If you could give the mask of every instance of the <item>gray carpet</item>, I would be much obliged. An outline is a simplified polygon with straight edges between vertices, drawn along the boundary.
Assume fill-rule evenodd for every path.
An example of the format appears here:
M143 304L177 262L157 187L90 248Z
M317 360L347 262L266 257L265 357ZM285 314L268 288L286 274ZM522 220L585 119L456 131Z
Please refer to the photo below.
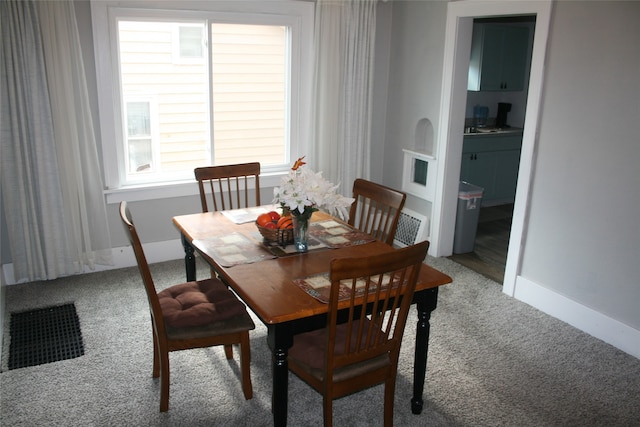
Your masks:
M270 354L266 342L266 328L256 319L257 330L251 332L253 399L245 402L240 385L237 348L234 361L227 361L220 348L171 353L172 382L169 413L159 413L159 382L151 378L152 356L150 324L146 298L136 269L130 268L7 288L2 372L0 376L0 423L4 426L255 426L271 426L270 398L271 390ZM438 308L433 314L423 414L416 416L410 410L414 321L408 324L402 350L395 402L395 426L640 426L640 361L604 343L503 294L499 285L449 260L429 259L430 264L454 277L454 283L441 288ZM85 347L84 357L7 371L9 312L74 302L79 315ZM335 426L382 426L382 386L334 401ZM289 426L320 426L322 418L321 398L306 385L290 374ZM174 261L151 266L159 288L184 280L182 261ZM198 272L206 274L209 269L200 263Z

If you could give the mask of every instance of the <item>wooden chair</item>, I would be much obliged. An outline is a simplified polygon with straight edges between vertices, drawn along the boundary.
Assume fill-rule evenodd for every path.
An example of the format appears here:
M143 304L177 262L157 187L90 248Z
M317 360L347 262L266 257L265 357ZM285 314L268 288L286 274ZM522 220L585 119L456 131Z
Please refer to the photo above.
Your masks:
M150 309L154 349L153 378L160 376L161 391L160 404L160 412L168 411L170 378L169 353L173 351L224 345L227 359L233 359L232 344L240 344L241 371L243 392L246 399L252 399L252 385L250 375L250 352L249 333L255 326L244 305L219 279L213 279L177 284L157 293L143 249L126 202L120 202L120 215L127 235L133 248L146 292Z
M260 205L260 187L259 178L261 167L260 162L202 167L194 169L195 177L198 183L201 202L203 212L243 208ZM250 185L253 181L255 191L255 200L249 201ZM219 277L218 273L211 267L211 277Z
M384 426L391 426L393 422L393 408L398 359L407 316L415 289L420 268L426 255L429 243L427 241L390 253L366 257L333 259L330 268L331 288L328 317L326 328L296 335L288 356L289 369L323 395L324 426L332 426L332 400L381 383L385 383L384 406ZM350 298L338 301L345 288L350 290ZM362 292L356 297L356 289ZM390 281L396 286L388 286Z
M251 163L203 167L194 169L195 177L198 182L202 207L203 212L242 208L260 205L260 185L259 181L260 169L260 162ZM255 199L250 202L251 182L254 187Z
M353 187L353 193L354 203L351 205L348 223L362 231L371 235L375 238L388 244L393 245L395 235L400 215L406 199L406 194L388 187L369 181L362 179L355 179Z

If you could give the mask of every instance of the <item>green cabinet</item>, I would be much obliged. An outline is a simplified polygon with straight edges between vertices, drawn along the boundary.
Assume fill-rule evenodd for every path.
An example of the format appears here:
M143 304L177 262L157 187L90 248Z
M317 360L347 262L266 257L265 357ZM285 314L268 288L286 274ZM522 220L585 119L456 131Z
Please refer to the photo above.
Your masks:
M513 202L515 198L522 140L522 134L497 134L493 135L479 135L465 136L462 156L460 180L484 188L482 205L494 205Z
M464 152L461 167L461 180L481 187L485 190L483 197L492 197L493 190L495 179L495 169L497 168L496 159L493 152Z
M468 79L468 91L523 91L525 86L529 39L529 28L525 26L514 26L498 24L474 24Z

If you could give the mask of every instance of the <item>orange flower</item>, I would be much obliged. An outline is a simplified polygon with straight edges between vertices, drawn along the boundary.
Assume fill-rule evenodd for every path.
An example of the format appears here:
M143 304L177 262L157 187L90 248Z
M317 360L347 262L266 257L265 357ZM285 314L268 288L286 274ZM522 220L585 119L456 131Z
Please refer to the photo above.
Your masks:
M306 164L306 162L303 162L303 160L305 156L298 158L294 164L292 168L292 170L296 170L300 167Z

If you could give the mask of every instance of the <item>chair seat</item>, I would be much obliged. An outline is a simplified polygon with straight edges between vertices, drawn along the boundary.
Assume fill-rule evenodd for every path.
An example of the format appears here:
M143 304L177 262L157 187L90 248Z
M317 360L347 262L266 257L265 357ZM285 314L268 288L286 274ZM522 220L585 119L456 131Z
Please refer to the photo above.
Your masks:
M209 337L213 335L223 335L232 334L255 329L255 325L249 314L245 311L244 313L225 320L217 321L201 326L182 328L174 328L167 325L166 330L168 340L181 340L203 338Z
M291 361L295 364L301 365L319 381L323 381L325 373L324 363L326 356L327 333L326 329L321 329L300 334L295 336L293 345L290 349L288 354ZM379 369L391 367L391 362L388 352L380 356L342 367L336 368L333 375L333 382L339 382L344 381L350 378L359 376L366 372L371 372ZM347 333L347 323L337 326L336 331L336 349L343 349ZM355 321L352 327L357 329L360 321ZM372 323L368 321L364 329L366 332ZM343 351L335 351L336 356ZM352 344L352 348L356 346Z
M233 318L246 312L246 307L223 283L216 279L208 279L201 281L193 281L172 286L158 293L159 300L164 318L167 326L175 329L180 328L189 328L203 326Z

